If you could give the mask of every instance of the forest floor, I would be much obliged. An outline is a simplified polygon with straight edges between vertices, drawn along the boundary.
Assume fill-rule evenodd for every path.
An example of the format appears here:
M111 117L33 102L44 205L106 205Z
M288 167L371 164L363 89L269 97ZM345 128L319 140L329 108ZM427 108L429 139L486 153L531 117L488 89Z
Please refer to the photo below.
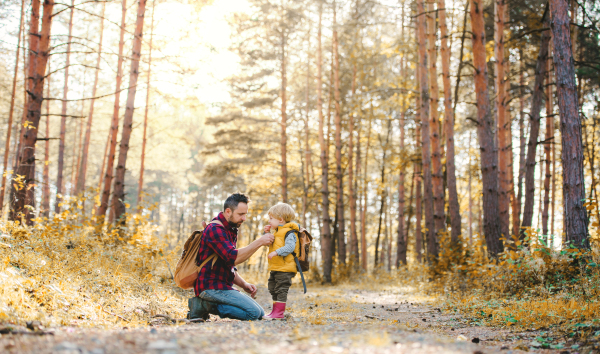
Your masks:
M542 353L590 353L594 350L577 350L578 345L564 340L557 340L563 349L541 349L547 334L539 331L525 331L514 328L492 328L444 308L444 300L420 294L409 287L370 287L348 284L326 287L309 284L308 293L304 295L296 283L290 291L287 320L247 322L212 317L208 323L173 323L161 318L154 319L146 327L128 328L121 322L112 329L95 329L72 327L47 328L48 335L5 334L0 336L0 352L13 353L90 353L97 354L120 353L260 353L472 353L516 353L527 351ZM257 300L264 308L270 310L271 304L267 289L260 285Z

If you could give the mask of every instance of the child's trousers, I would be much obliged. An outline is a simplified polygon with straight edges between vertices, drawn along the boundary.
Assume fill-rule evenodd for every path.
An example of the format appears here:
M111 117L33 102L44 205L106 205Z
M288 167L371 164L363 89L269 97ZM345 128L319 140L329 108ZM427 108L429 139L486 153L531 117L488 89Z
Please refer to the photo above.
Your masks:
M292 279L297 273L275 271L271 271L270 276L268 280L268 289L272 297L273 301L282 302L286 302L289 289L292 283Z

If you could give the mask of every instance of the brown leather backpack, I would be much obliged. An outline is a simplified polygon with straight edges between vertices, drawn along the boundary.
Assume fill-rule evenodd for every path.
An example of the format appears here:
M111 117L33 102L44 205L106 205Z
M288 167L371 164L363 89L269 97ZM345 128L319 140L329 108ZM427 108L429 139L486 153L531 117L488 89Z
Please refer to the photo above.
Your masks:
M199 266L196 262L196 258L198 254L201 239L206 229L207 224L204 229L195 231L192 234L185 243L183 251L175 269L174 278L176 285L183 289L189 289L193 288L198 277L199 271L210 261L213 267L216 261L217 254L213 253L204 261ZM208 223L211 224L215 224L223 226L221 222L217 220Z

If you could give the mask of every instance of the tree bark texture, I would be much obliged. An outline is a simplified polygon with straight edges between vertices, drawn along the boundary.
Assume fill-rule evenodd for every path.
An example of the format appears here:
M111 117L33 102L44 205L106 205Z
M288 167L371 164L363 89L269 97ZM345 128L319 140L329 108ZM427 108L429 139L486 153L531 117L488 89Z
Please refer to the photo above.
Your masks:
M398 184L398 220L397 241L396 264L397 270L400 266L400 264L406 265L407 261L406 257L407 249L407 238L404 229L405 191L405 172L406 163L401 163ZM405 156L405 110L404 105L401 105L400 121L399 125L400 131L400 139L399 144L401 156Z
M21 130L20 141L21 150L16 161L16 168L14 174L18 178L23 175L21 184L17 181L12 183L10 201L12 205L11 211L9 216L10 220L20 220L24 218L27 223L31 225L33 216L32 209L27 206L34 206L35 182L35 145L41 114L46 67L49 57L52 15L54 4L53 0L45 0L43 6L43 14L41 32L38 31L40 12L40 0L32 0L31 11L29 44L28 91L29 96L27 102L26 128Z
M7 131L3 161L2 178L0 190L0 212L2 211L4 204L4 198L6 187L6 180L8 164L8 159L10 151L10 145L12 130L14 110L15 103L16 87L18 76L19 61L20 57L21 37L24 24L24 12L25 0L21 0L20 18L20 22L16 52L15 67L13 77L8 122L7 127Z
M532 227L535 196L535 176L536 152L540 128L540 114L544 92L544 87L543 87L547 69L548 47L550 36L549 31L544 31L541 35L540 51L537 60L534 87L530 112L530 129L526 161L525 180L525 198L521 228ZM549 23L545 22L546 26Z
M333 68L334 76L334 84L335 124L336 128L335 135L336 180L336 207L338 214L338 260L341 264L345 264L346 260L345 224L344 211L343 184L342 161L342 151L341 132L342 128L341 119L341 107L340 80L339 65L338 38L336 16L336 5L334 1L333 8L333 48L334 64Z
M434 2L429 2L428 7L427 24L429 77L430 91L430 121L431 155L432 180L433 192L434 218L434 234L437 236L440 231L444 231L445 227L445 205L442 163L442 151L440 139L440 128L438 107L439 97L439 91L437 65L436 28L436 14Z
M41 209L41 216L45 217L49 217L50 213L50 190L49 167L49 153L50 155L49 146L50 140L48 139L45 141L44 155L43 174L42 198ZM46 109L47 117L46 115L45 133L46 139L49 138L50 133L50 100L47 100L46 105ZM47 75L47 90L46 97L50 97L50 85L51 75ZM48 72L51 72L50 63L48 61Z
M503 251L503 244L501 240L501 233L499 213L498 188L498 157L494 142L494 120L491 112L488 85L488 79L485 44L484 8L482 0L471 0L470 12L472 27L472 36L474 75L478 120L478 137L481 153L481 167L483 191L484 225L484 232L489 256L494 258Z
M141 210L141 206L143 189L145 165L145 156L147 141L148 114L150 98L151 88L152 51L153 49L152 45L153 41L154 25L154 15L156 0L153 0L152 5L152 10L151 25L149 45L148 68L146 89L147 91L146 96L146 100L144 116L143 135L142 146L140 170L138 185L137 208L138 212L142 211Z
M104 19L106 3L103 3L102 8L99 39L98 52L95 75L94 84L92 91L92 98L90 102L89 115L86 127L85 137L83 144L83 149L81 153L81 163L79 164L79 168L75 195L85 191L88 156L94 110L94 106L99 78L102 49L102 45L104 30Z
M134 35L128 94L121 138L118 162L115 173L115 181L113 195L113 206L115 220L122 222L121 218L126 211L125 200L125 180L126 164L129 147L129 143L132 129L133 118L135 97L137 89L137 82L139 74L139 68L142 46L142 41L144 21L144 16L147 0L139 0L138 5L136 24Z
M111 127L109 134L109 138L110 142L105 172L104 183L100 200L100 205L97 210L97 215L99 218L98 226L102 226L104 222L104 218L109 207L109 202L113 178L114 162L116 153L117 137L119 126L120 96L121 86L123 74L123 63L124 57L123 53L124 47L124 40L126 21L126 13L127 7L126 0L122 0L121 24L120 31L119 52L117 66L115 97ZM113 219L109 215L109 220ZM112 206L110 209L112 214Z
M566 215L566 242L580 248L589 248L588 229L588 216L584 206L585 190L583 164L583 154L581 130L581 118L579 114L578 96L576 90L574 64L570 33L570 24L567 1L563 0L550 0L551 26L553 38L553 47L554 51L553 60L555 70L556 94L558 101L561 130L562 159L563 165L562 171L564 196L563 202Z
M332 268L331 249L331 234L329 208L328 168L328 140L325 139L325 125L323 113L322 88L322 15L323 5L320 1L319 6L319 17L318 32L317 36L318 40L317 59L317 108L319 119L319 135L320 151L321 173L322 224L320 241L322 253L323 269L323 275L325 283L331 283L331 272Z
M358 240L356 226L356 192L354 186L354 146L354 133L355 113L357 110L356 84L357 68L356 63L353 66L352 86L351 88L353 105L349 114L349 119L348 128L349 132L348 145L348 177L349 195L350 217L350 258L352 262L358 264L359 261L358 256Z
M363 177L363 187L361 201L362 199L361 216L361 260L363 269L366 271L368 267L367 240L366 242L366 218L367 200L368 178L368 171L369 153L371 141L372 122L374 118L372 114L372 101L371 103L371 115L369 119L369 125L367 133L367 144L365 153Z
M510 237L510 182L512 177L509 173L509 167L511 147L511 143L509 139L510 119L508 118L507 105L508 97L505 87L506 65L504 41L504 30L506 7L505 0L495 0L495 26L494 30L495 54L496 59L495 64L496 73L495 77L497 118L498 146L499 198L500 231L503 237L507 239Z
M544 146L545 162L544 196L542 218L542 234L549 237L548 229L550 198L550 184L552 176L551 166L552 160L552 147L554 143L553 139L554 133L552 91L550 73L552 69L551 64L551 47L549 44L546 84L546 99L545 142Z
M286 94L287 86L286 50L286 43L285 30L281 27L281 136L280 140L281 148L280 146L281 152L282 194L282 199L284 203L288 203L287 176L288 178L287 165L287 98Z
M519 74L519 146L520 144L519 153L519 171L518 180L517 207L518 213L512 217L515 221L517 226L513 228L513 234L516 235L520 234L521 219L523 208L522 204L523 194L523 180L525 176L526 162L526 146L525 119L525 114L524 110L525 104L525 90L524 73L525 69L524 67L523 48L520 49Z
M427 250L428 256L433 258L437 257L438 252L437 245L437 238L435 233L432 177L431 166L431 151L430 136L431 136L429 119L430 111L429 74L427 50L426 27L426 17L423 0L417 0L417 27L419 67L419 75L420 107L419 111L421 124L421 139L423 180L424 184L423 191L423 196L425 220L425 226L427 230Z
M440 50L441 54L444 94L444 125L446 148L446 167L449 209L451 228L451 241L456 244L459 240L461 233L461 217L457 190L455 158L454 131L454 114L452 106L452 96L450 80L450 50L448 44L448 31L446 21L446 9L445 0L438 0L438 7L439 23L441 39L441 46Z
M61 209L60 202L63 193L65 193L64 178L64 160L65 148L67 108L68 88L71 46L74 11L74 0L72 0L71 3L68 34L64 75L63 100L62 101L61 118L59 142L59 146L57 166L57 189L55 205L55 213L60 213Z

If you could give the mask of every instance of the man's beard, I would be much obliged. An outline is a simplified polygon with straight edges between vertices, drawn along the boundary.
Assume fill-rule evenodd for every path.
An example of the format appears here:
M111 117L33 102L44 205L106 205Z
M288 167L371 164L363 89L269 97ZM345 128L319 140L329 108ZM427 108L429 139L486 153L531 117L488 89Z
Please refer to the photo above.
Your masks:
M240 228L242 223L244 222L242 221L241 221L237 223L235 223L231 220L227 220L231 227Z

